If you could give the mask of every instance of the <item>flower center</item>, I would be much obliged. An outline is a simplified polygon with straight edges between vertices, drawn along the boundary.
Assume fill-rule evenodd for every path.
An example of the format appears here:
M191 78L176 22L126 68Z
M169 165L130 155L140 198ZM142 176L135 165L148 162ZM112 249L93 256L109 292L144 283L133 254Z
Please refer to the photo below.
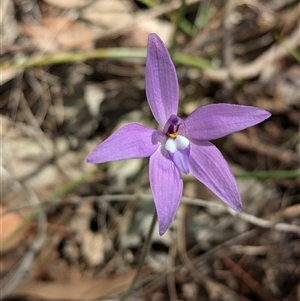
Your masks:
M189 174L189 167L190 145L190 141L186 137L179 135L179 129L183 122L182 119L175 115L171 115L167 121L164 127L163 131L167 138L165 141L164 148L175 165L182 173Z
M177 138L180 125L181 125L182 121L179 117L173 114L170 117L166 123L164 127L163 133L164 131L165 135L174 139Z
M174 139L178 136L178 131L174 133L169 133L169 136Z

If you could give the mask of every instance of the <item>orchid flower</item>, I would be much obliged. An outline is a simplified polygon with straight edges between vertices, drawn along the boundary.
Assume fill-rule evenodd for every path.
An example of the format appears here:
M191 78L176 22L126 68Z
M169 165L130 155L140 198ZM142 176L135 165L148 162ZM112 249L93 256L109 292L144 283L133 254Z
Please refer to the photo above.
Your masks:
M235 179L227 163L220 152L210 141L257 124L270 117L271 113L255 107L229 104L211 104L200 107L193 112L184 120L177 116L179 97L179 87L175 67L163 42L156 34L149 34L146 64L146 93L149 105L154 117L160 126L161 130L151 129L135 123L125 125L114 133L91 152L87 158L87 162L97 164L117 160L150 157L149 170L149 177L159 224L159 234L163 235L169 227L175 217L183 191L183 184L181 173L187 174L190 172L235 211L242 212L242 203Z

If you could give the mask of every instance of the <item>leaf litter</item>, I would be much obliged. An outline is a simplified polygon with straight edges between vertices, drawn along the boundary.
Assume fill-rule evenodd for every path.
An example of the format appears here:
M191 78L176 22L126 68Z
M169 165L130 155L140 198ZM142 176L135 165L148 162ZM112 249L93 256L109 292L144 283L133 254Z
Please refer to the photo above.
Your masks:
M124 123L140 122L152 128L154 124L146 101L144 81L144 62L140 60L94 60L13 71L1 71L1 149L2 167L7 177L2 172L1 255L1 292L4 300L21 300L25 298L51 300L118 299L128 288L134 275L154 208L151 202L139 200L139 194L149 195L148 162L144 160L97 167L86 165L85 158L92 149ZM188 1L184 16L192 28L192 37L180 31L176 38L178 52L208 59L213 62L214 70L202 70L182 65L176 65L181 89L181 112L183 117L200 105L223 102L257 106L272 112L272 118L260 126L213 142L221 150L236 174L251 171L295 170L299 168L299 63L292 54L294 50L299 52L300 42L296 33L299 16L299 4L292 0L267 2L248 0L227 6L225 1ZM145 270L134 298L138 300L270 300L299 300L299 236L294 232L281 232L275 229L264 229L215 208L206 208L183 203L169 231L162 238L154 234ZM149 32L157 32L170 47L176 24L165 7L180 7L179 1L159 1L154 8L147 7L146 1L108 1L63 1L45 1L25 2L7 0L0 8L3 19L1 62L24 59L34 55L93 49L99 47L145 47ZM299 226L299 177L292 179L237 179L246 213L274 222ZM35 195L42 205L47 218L47 231L44 235L44 242L28 265L22 265L26 277L22 281L14 273L31 251L31 247L39 232L41 221L34 219L27 223L23 222L38 208L29 199ZM184 195L213 202L220 202L210 191L187 175ZM4 245L7 236L13 236L8 244ZM156 16L141 18L154 11ZM122 20L123 30L118 29ZM14 233L20 225L21 231Z

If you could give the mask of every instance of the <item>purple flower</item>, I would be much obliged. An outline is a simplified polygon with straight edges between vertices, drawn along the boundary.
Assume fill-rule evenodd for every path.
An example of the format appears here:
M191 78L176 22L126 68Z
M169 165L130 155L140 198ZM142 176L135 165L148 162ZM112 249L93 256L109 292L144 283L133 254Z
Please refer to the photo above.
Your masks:
M186 174L190 172L235 211L242 212L241 200L235 179L227 163L220 152L210 141L257 124L270 117L270 113L255 107L229 104L213 104L204 106L197 109L184 120L177 116L179 93L178 81L175 68L164 44L156 34L149 34L148 49L146 63L146 93L150 108L155 118L162 130L151 129L135 123L126 125L117 131L93 150L87 158L87 162L97 164L115 160L150 157L150 182L158 218L160 235L164 234L169 227L174 218L179 205L183 190L183 183L180 172Z

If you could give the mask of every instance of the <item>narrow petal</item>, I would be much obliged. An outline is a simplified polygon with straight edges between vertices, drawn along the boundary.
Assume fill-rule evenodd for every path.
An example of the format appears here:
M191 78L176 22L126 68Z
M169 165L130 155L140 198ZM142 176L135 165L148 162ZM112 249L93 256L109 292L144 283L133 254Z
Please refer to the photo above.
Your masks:
M133 123L124 126L111 135L111 136L99 145L91 152L87 158L87 162L90 163L97 164L117 160L139 158L147 157L153 154L158 147L157 132L156 130L150 129L138 124Z
M188 138L203 141L216 139L257 124L272 116L269 112L255 107L229 104L211 104L199 108L189 115L185 121L183 126L180 127L179 133Z
M214 145L209 142L196 142L197 144L191 142L190 164L190 168L193 175L201 182L205 185L217 195L221 199L228 205L233 209L238 212L242 212L242 205L240 196L236 182L234 177L227 163L224 158L220 152Z
M177 138L176 139L170 138L168 138L165 144L165 148L173 162L179 170L186 174L188 174L190 169L189 168L190 143L188 139L182 136L177 136Z
M159 234L163 235L169 227L173 220L176 214L178 207L180 203L180 199L182 195L183 188L183 184L179 171L175 166L172 161L163 156L160 147L150 158L150 184L152 191L157 214L158 218L159 228Z
M177 115L179 95L179 90L178 81L175 68L166 47L160 38L155 34L149 34L146 64L146 92L149 105L154 116L162 128L172 114Z

